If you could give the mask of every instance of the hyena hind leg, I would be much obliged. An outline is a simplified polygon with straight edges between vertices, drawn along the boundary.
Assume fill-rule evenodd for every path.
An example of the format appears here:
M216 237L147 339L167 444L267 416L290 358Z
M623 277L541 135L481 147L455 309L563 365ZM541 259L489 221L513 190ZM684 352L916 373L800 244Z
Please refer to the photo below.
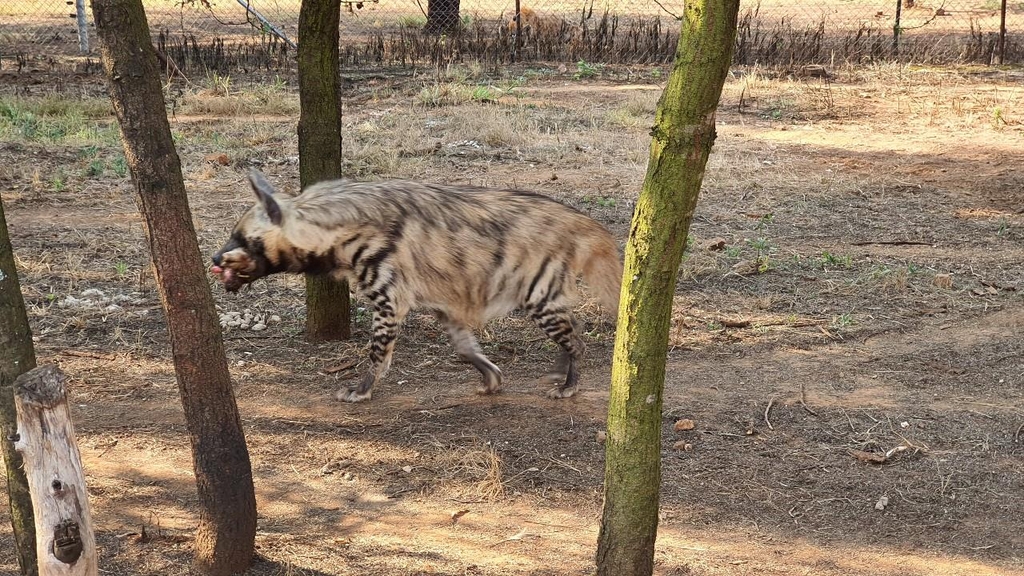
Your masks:
M547 395L554 399L571 397L576 392L579 380L578 364L582 359L586 346L578 334L578 325L569 310L552 310L551 311L531 312L531 317L550 339L560 346L562 350L553 370L541 378L541 383L554 384L559 384L554 388L548 391Z
M372 323L373 332L371 337L369 358L371 362L369 370L356 386L342 388L336 392L335 397L340 400L348 402L358 402L369 400L372 396L372 387L385 376L391 365L395 343L404 314L396 313L390 303L386 302L382 304L375 305Z
M478 342L469 328L456 322L442 312L436 312L437 319L446 327L456 351L460 357L469 362L481 373L483 380L477 391L481 394L493 394L500 390L502 382L502 371L482 353Z

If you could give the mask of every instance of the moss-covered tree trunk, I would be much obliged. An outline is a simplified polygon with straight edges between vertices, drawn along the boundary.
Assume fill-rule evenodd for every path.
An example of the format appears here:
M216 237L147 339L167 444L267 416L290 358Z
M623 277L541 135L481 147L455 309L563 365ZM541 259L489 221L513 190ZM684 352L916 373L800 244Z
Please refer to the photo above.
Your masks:
M300 185L302 189L321 181L341 178L342 152L339 45L340 0L302 0L299 17L298 71L300 98L300 116L298 128L300 171ZM348 283L338 282L327 276L306 275L306 335L310 341L319 341L347 339L350 335L350 300Z
M23 575L34 575L38 573L35 549L35 533L33 512L28 484L21 457L9 439L17 430L13 388L13 383L18 376L34 368L36 364L30 328L16 269L13 252L2 203L0 201L0 444L5 465L12 524L20 570Z
M660 441L662 398L672 306L677 275L707 161L715 136L715 114L733 51L739 0L689 0L686 4L674 66L657 109L646 178L635 209L625 253L624 283L621 297L615 345L608 422L603 513L597 555L598 576L649 576L653 571L654 547L657 529L660 480Z
M146 231L170 338L171 349L192 452L200 510L195 542L195 567L202 573L217 576L243 572L253 559L256 524L256 509L250 462L226 360L219 323L189 207L179 159L171 137L157 61L141 0L93 0L94 21L101 44L109 94L120 126L122 140Z

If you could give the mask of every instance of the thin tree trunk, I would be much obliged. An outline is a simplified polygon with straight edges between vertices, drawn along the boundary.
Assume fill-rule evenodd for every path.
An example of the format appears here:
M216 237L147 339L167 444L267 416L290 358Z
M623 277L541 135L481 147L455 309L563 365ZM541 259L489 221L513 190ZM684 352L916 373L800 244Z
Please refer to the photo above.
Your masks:
M427 5L427 21L423 31L431 34L452 33L457 32L461 30L460 6L461 0L428 0Z
M189 208L179 160L171 138L157 62L141 0L93 0L94 21L100 39L109 92L118 121L141 212L146 223L146 231L168 327L173 358L191 446L200 508L196 539L196 567L205 574L224 575L242 572L252 562L256 524L255 500L250 463L226 361L219 324Z
M21 456L7 439L16 432L16 412L14 403L13 384L17 377L35 367L36 363L30 328L20 286L2 203L0 201L0 445L5 465L12 524L21 574L28 576L37 574L34 521L30 494Z
M298 127L298 141L300 164L300 185L302 189L321 181L340 178L342 174L342 150L339 47L340 0L303 0L299 16L298 68L300 100L300 117ZM311 341L339 340L350 338L350 299L348 283L338 282L327 276L306 275L306 336Z
M707 161L715 136L715 112L733 52L739 0L693 0L687 1L674 66L658 106L645 181L635 209L625 254L624 279L614 352L607 435L603 517L599 537L597 557L598 576L648 576L653 573L653 557L657 529L660 480L660 442L662 397L672 305L677 275Z
M17 437L15 448L22 456L32 495L38 539L37 554L41 576L98 576L97 551L83 467L66 394L66 378L56 365L50 364L32 370L20 376L15 383L15 400L17 415Z

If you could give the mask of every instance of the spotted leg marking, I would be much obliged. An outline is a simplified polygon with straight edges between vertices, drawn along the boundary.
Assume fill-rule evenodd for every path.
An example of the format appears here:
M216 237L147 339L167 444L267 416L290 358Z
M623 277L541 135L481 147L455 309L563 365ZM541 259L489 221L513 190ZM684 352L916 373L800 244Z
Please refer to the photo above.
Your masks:
M371 399L373 386L385 376L391 365L395 342L397 338L401 323L408 311L397 309L386 295L375 300L372 324L373 332L370 343L370 350L369 354L370 366L369 370L355 387L341 389L334 395L337 399L348 402L359 402Z
M560 346L562 350L554 371L547 374L541 378L541 382L550 384L559 383L556 387L548 391L547 395L551 398L567 398L576 393L579 379L578 363L582 360L585 349L585 344L577 334L575 321L571 313L564 309L532 311L531 317L550 339Z

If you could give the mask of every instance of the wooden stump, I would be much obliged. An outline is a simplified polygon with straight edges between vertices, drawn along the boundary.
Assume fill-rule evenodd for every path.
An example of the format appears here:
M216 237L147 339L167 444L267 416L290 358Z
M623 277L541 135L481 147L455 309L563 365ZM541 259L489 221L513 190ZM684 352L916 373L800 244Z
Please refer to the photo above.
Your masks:
M30 371L17 378L14 384L17 430L14 448L22 454L35 514L36 546L40 576L96 576L98 572L96 547L80 454L77 446L65 389L66 378L56 365L49 364Z

